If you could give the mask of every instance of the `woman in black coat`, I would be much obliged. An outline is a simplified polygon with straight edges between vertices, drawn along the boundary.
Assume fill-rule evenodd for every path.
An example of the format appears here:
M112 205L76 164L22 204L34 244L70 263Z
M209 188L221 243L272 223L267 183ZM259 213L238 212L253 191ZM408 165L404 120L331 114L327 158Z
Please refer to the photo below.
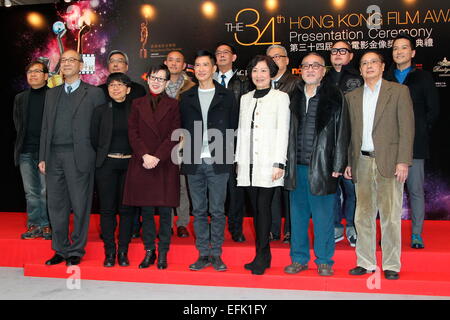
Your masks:
M130 113L131 103L127 97L131 90L131 80L124 73L111 73L108 78L106 84L111 100L107 103L97 107L94 111L91 124L91 142L96 152L96 170L95 177L99 199L101 217L100 221L102 236L104 242L105 254L104 267L111 267L115 265L116 254L120 266L130 266L127 254L130 241L134 217L134 207L122 205L122 201L125 179L132 152L128 139L128 117ZM116 249L115 232L117 226L116 213L118 209L120 217L118 249Z

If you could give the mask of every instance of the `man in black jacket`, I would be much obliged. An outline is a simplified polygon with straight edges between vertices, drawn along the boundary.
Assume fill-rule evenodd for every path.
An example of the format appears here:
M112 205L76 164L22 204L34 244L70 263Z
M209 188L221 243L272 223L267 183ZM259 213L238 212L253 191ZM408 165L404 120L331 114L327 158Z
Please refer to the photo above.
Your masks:
M290 253L292 264L285 268L286 273L294 274L307 269L310 258L308 230L311 215L314 225L314 249L319 275L328 276L334 274L332 269L335 246L333 233L334 225L334 217L333 213L337 186L337 179L344 171L346 165L350 130L347 106L342 92L335 86L322 82L325 72L325 61L319 54L311 52L302 61L301 67L304 84L295 92L290 105L291 111L291 120L289 137L287 175L285 179L285 188L291 191L290 198L291 226L291 248Z
M423 224L425 212L424 191L424 162L429 156L429 140L432 128L439 114L439 96L431 74L426 71L418 69L412 63L412 59L415 55L415 40L408 35L402 33L397 36L393 43L392 50L394 63L387 72L385 78L408 86L413 104L415 124L415 132L413 150L413 163L410 168L406 183L410 198L411 204L412 235L411 242L411 247L418 249L424 248L422 236Z
M358 70L354 68L351 62L354 57L351 46L347 41L337 41L332 47L330 51L330 59L332 67L323 80L337 86L345 94L361 86L364 82ZM356 246L357 235L354 225L354 221L356 202L355 186L352 180L339 177L335 208L335 226L334 231L336 243L344 239L344 227L342 223L342 216L346 218L346 230L345 234L347 239L352 247ZM343 199L341 200L341 193Z
M301 80L298 76L294 76L288 69L289 59L286 48L280 45L272 45L267 48L266 53L276 64L278 67L278 71L275 77L271 79L272 88L279 90L288 94L291 99L295 90L298 86ZM289 192L281 187L277 187L273 197L271 211L272 209L272 222L270 236L271 241L280 239L281 219L283 206L285 214L284 235L283 242L287 244L290 240L290 223L289 200Z
M23 182L27 206L27 231L21 235L21 239L31 239L42 237L47 240L51 239L51 232L47 209L46 190L45 177L39 173L38 166L38 158L40 138L46 91L47 91L48 68L42 61L33 61L26 68L26 77L30 88L20 93L16 96L14 101L13 118L17 134L14 151L14 163L19 166Z
M217 43L215 54L217 62L218 71L214 73L214 79L222 85L233 92L235 96L237 104L239 105L241 96L245 94L249 91L250 84L248 79L244 76L237 75L237 70L233 70L233 63L237 58L237 54L233 45L223 42ZM244 188L237 187L236 174L234 169L230 174L228 185L228 228L234 242L243 242L246 240L243 233L243 220L245 213L245 195Z
M181 121L183 131L183 162L181 168L182 173L187 175L188 183L193 206L194 226L196 237L196 246L199 252L199 259L189 267L192 271L200 270L212 264L215 270L222 271L228 270L221 258L225 224L224 203L225 203L227 183L234 159L234 131L237 127L238 121L238 108L234 94L213 80L213 75L216 70L216 60L213 54L202 49L196 55L194 67L195 75L199 84L181 95L180 105ZM208 210L211 215L211 224L208 223Z

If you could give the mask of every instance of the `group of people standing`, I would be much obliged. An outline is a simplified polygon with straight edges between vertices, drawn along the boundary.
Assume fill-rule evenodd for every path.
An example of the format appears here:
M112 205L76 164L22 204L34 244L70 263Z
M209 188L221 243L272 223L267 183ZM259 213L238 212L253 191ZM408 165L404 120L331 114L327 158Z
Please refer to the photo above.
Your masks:
M280 237L281 207L285 208L285 240L289 242L292 263L285 268L285 273L294 274L307 269L310 258L309 224L311 217L314 227L314 251L318 273L323 276L333 275L335 243L344 238L344 227L341 223L341 203L346 220L346 236L351 246L356 246L357 266L348 272L353 275L365 274L376 270L376 218L379 211L382 233L383 268L386 279L398 279L400 270L402 198L405 180L412 200L413 222L412 248L423 248L422 227L424 210L423 187L423 166L428 154L428 137L439 110L436 90L429 73L415 68L411 61L415 53L414 40L404 33L393 41L394 64L383 80L385 63L382 55L374 51L366 51L361 58L358 71L350 66L353 55L351 45L342 41L335 43L330 51L331 69L327 74L325 58L314 52L307 53L300 62L301 76L294 76L288 70L289 59L285 48L279 45L271 45L264 55L257 55L248 64L247 77L238 75L232 66L238 55L232 44L218 43L215 52L199 50L194 59L195 82L183 71L186 65L183 53L171 51L162 65L151 66L147 74L148 91L127 76L128 55L115 49L108 56L109 76L105 84L97 88L80 80L82 57L74 50L65 50L60 61L65 84L52 89L46 90L47 66L37 60L27 67L27 78L31 88L15 97L14 118L18 134L16 145L16 163L20 165L27 199L28 231L21 237L27 239L43 236L51 239L55 254L46 264L78 265L85 252L95 176L100 206L102 239L105 247L104 267L130 265L127 254L137 211L142 215L142 237L146 253L138 268L146 268L156 262L159 269L167 268L172 229L173 209L177 208L177 236L188 236L189 210L189 195L191 200L195 241L200 257L188 267L195 271L211 266L219 272L228 269L221 257L226 222L225 203L228 195L228 225L233 241L246 242L242 227L247 196L251 205L256 236L254 259L243 267L260 276L271 266L270 240ZM120 215L118 246L115 239L117 210ZM69 215L74 211L74 228L69 237ZM155 213L159 213L159 232L154 221ZM46 217L47 203L50 222Z

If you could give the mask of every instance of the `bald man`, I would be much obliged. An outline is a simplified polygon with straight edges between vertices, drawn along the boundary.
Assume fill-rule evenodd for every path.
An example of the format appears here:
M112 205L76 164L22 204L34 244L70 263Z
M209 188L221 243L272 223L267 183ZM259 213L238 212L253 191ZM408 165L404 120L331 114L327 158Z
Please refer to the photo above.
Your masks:
M54 256L45 263L49 265L55 265L66 261L66 265L78 265L85 252L85 247L87 240L92 199L95 162L95 153L90 142L90 126L92 113L95 107L106 102L102 89L81 81L80 74L83 64L81 56L74 50L66 50L60 58L61 70L65 80L64 84L48 90L46 95L40 141L39 164L40 172L46 175L49 217L52 228L52 248L55 252ZM74 226L73 231L69 236L69 218L72 210L74 214Z

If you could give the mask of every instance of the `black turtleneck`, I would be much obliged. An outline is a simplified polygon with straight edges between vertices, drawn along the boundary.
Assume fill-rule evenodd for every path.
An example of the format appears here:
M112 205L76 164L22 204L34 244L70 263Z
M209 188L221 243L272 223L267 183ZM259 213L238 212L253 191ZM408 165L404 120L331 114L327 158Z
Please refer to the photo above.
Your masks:
M256 89L254 93L254 98L259 99L257 98L261 98L268 94L268 93L271 89L270 86L269 88L263 89Z
M109 153L116 153L131 154L131 149L128 138L128 115L126 106L127 106L128 101L126 101L119 103L113 100L112 102L113 120L113 125L112 136Z
M45 98L46 91L48 87L44 85L44 86L38 89L30 88L29 100L27 108L27 118L26 131L22 151L22 153L30 153L39 152L39 148L40 138L42 123Z

